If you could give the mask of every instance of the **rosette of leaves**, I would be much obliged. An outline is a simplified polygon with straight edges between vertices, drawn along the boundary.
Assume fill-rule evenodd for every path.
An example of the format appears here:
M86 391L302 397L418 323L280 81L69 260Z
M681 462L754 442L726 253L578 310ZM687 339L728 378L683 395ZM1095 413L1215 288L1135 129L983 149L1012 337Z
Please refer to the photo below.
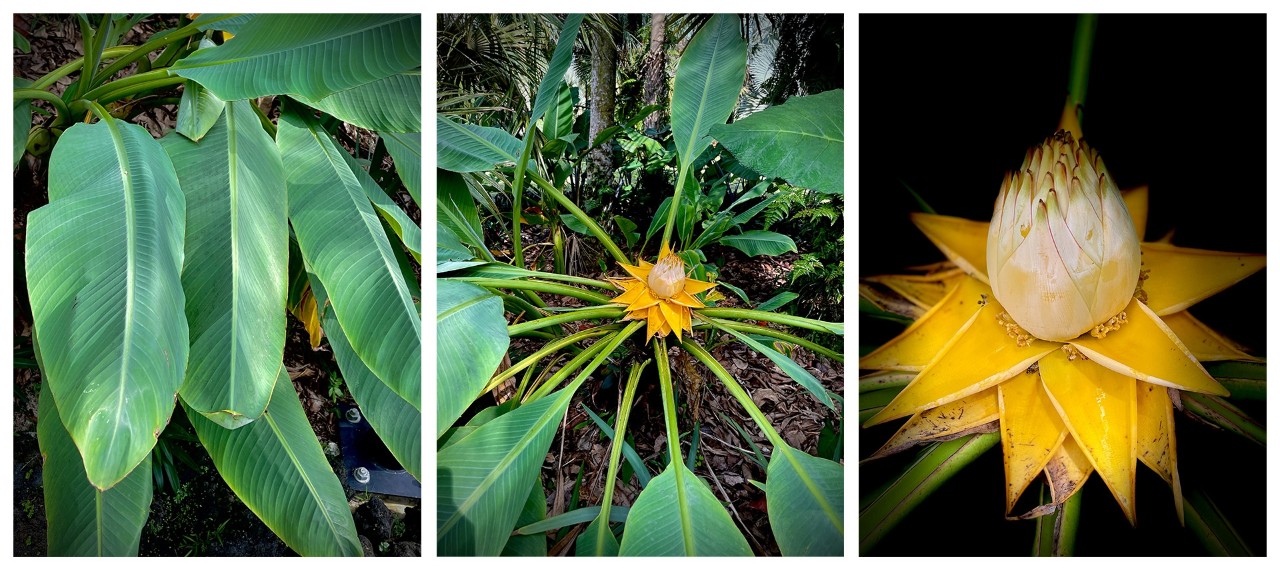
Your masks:
M55 111L27 130L34 116L17 118L14 140L50 136L49 203L30 213L24 266L43 383L39 411L50 555L135 555L152 499L150 454L176 408L184 411L221 476L241 500L292 549L303 555L360 555L361 549L341 481L328 464L282 362L287 311L300 314L316 347L325 335L349 390L398 463L420 477L420 312L415 278L408 258L420 258L420 228L389 195L405 190L417 201L420 76L420 15L283 15L255 16L203 15L153 35L140 46L116 45L134 20L78 16L87 54L14 93L17 101L49 101ZM399 177L388 174L386 190L334 137L343 122L376 132L396 161ZM172 102L179 84L177 128L158 140L130 119L151 106ZM80 76L62 95L49 90L68 73ZM268 119L271 97L281 103L277 120Z
M750 347L807 390L838 420L843 416L843 400L774 345L796 345L840 362L844 355L802 337L806 332L843 336L842 325L756 309L721 308L709 290L716 278L697 248L717 239L750 255L773 253L791 239L741 228L767 206L774 180L841 190L842 102L840 91L802 97L726 126L743 84L746 54L738 16L715 15L695 34L679 57L670 104L674 192L663 204L690 208L658 209L650 235L662 230L657 264L646 264L642 249L632 257L560 188L564 178L540 172L549 157L573 153L568 147L546 143L577 139L549 131L572 125L571 117L554 120L557 97L583 16L566 17L559 40L520 139L506 131L437 114L437 332L437 546L442 555L548 554L546 531L577 523L589 523L574 542L577 555L749 555L753 548L709 485L693 473L695 454L684 454L667 346L678 346L705 366L744 409L769 442L765 495L773 537L784 555L842 555L844 534L843 465L790 446L735 378L705 349L724 333ZM629 357L647 356L622 367L628 375L617 416L601 505L549 517L540 473L558 427L588 379L621 350ZM522 195L541 193L544 214L554 209L602 245L613 282L525 267L517 243L514 266L503 262L488 248L474 198L488 201L497 181L508 182L514 198L509 216L513 238L520 235ZM613 505L621 458L628 457L637 475L647 470L624 440L639 380L656 374L667 441L661 472L649 478L630 508ZM728 147L756 174L737 205L718 210L726 195L700 172ZM511 343L516 337L548 340L536 351L518 358ZM580 307L554 308L541 301L547 293L578 300ZM630 250L639 236L633 224L617 226ZM482 407L486 397L501 386L507 391L498 406ZM692 200L719 193L707 217L706 203ZM568 362L546 377L562 357ZM797 120L814 129L794 130ZM558 230L556 217L542 220Z

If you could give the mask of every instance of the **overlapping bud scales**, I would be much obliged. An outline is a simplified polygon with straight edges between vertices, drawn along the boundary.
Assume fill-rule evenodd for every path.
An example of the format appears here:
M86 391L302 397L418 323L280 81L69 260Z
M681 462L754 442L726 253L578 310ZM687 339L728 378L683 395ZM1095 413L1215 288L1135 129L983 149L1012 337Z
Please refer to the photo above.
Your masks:
M1123 310L1133 297L1141 266L1139 239L1118 187L1108 173L1098 153L1061 130L1039 146L1030 149L1019 172L1006 175L996 202L987 242L988 275L994 295L1019 326L1038 339L1066 342L1104 323Z

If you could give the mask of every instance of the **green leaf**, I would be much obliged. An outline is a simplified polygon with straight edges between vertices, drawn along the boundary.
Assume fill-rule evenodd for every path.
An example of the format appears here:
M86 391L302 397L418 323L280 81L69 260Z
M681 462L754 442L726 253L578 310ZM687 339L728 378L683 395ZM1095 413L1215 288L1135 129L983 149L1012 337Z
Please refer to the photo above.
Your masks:
M174 132L160 140L174 165L186 199L188 230L183 281L191 345L186 375L181 392L184 401L196 411L229 429L249 423L266 409L280 366L285 340L285 299L289 238L284 171L277 149L246 100L226 103L226 112L198 144Z
M677 152L681 163L687 165L711 143L710 129L725 122L736 107L739 93L745 79L747 50L741 34L739 17L732 14L719 14L712 17L694 37L681 56L674 79L671 108L671 126Z
M799 296L795 292L785 291L758 305L755 309L759 311L773 311L796 299Z
M447 262L469 262L474 258L468 250L460 241L450 228L446 226L441 221L437 221L437 259L438 265ZM483 265L485 262L474 262L475 265ZM445 271L438 267L437 272Z
M421 230L417 223L411 219L399 205L395 203L368 173L362 168L360 164L343 149L339 148L343 157L352 173L356 176L370 202L386 223L394 232L417 262L421 263Z
M437 279L437 392L437 438L449 428L477 398L496 371L507 349L509 342L501 298L488 290L459 280Z
M94 124L78 123L65 131L53 152L49 170L49 204L29 213L26 249L26 272L35 332L40 338L45 366L44 374L65 426L81 452L89 481L103 490L112 487L148 456L174 408L174 397L183 380L189 339L180 274L183 263L185 201L169 157L145 129L110 118Z
M630 248L639 240L640 234L636 231L637 225L632 221L622 216L614 216L614 220L623 234L628 248Z
M575 541L575 554L579 557L618 557L619 543L610 527L608 522L601 516L597 516L578 536Z
M573 214L565 213L561 213L560 217L563 223L572 230L577 233L585 235L589 235L590 232L586 225Z
M281 367L268 409L261 419L235 430L225 429L188 410L191 422L219 472L227 484L246 505L293 550L304 556L360 556L361 547L341 483L327 462L286 371Z
M843 500L844 480L844 466L827 459L815 457L784 444L775 444L767 472L766 497L771 527L783 556L841 556L844 552Z
M492 170L498 164L515 164L522 151L523 143L512 135L498 128L484 127L471 124L461 124L441 114L437 114L437 166L448 171L463 173Z
M323 111L345 122L367 129L381 132L414 133L421 132L421 73L415 69L342 90L318 99L310 99L299 94L293 95L297 100L309 106Z
M537 121L555 102L556 98L552 97L558 89L573 59L573 47L583 18L583 14L570 14L566 18L562 26L555 50L547 65L546 73L540 82L529 120L531 124Z
M771 177L781 178L796 186L829 193L844 193L843 90L837 89L809 96L791 98L784 104L766 109L731 124L713 126L710 135L731 151L738 160L755 171Z
M202 49L177 62L171 69L177 75L197 81L224 101L245 99L278 94L293 94L312 100L418 68L421 64L421 16L417 14L264 14L247 17L237 23L234 38L220 46ZM214 28L224 28L225 24L215 24Z
M542 130L543 136L550 141L547 147L551 149L551 143L570 136L573 132L574 110L573 90L568 84L562 81L555 95L555 103L543 119Z
M775 232L758 230L751 230L735 236L725 236L719 239L719 243L735 248L752 257L762 255L777 256L787 252L798 252L797 248L793 240L789 237Z
M325 334L332 348L345 384L368 421L384 444L403 468L416 478L421 479L421 460L422 450L421 433L422 421L421 412L402 398L375 376L353 350L334 314L326 312L327 292L317 276L308 274Z
M224 101L215 96L198 83L193 81L185 81L183 85L183 90L179 104L177 121L175 129L179 133L194 141L200 141L219 118L225 105ZM216 45L210 40L201 38L199 48L209 48Z
M37 431L42 459L43 488L49 556L136 556L143 526L149 514L152 497L151 460L148 456L125 478L109 490L99 491L88 481L80 455L62 423L47 385L41 385Z
M31 102L29 98L15 99L13 115L14 127L13 168L15 171L25 151L27 141L32 123ZM15 89L28 87L33 83L25 78L14 77L13 84ZM20 37L15 30L15 38Z
M640 493L631 508L619 551L620 556L752 556L751 548L722 505L703 481L686 468L682 461L676 459Z
M1254 555L1235 529L1209 497L1202 490L1194 489L1186 491L1185 510L1186 526L1202 543L1212 556L1222 556L1245 557Z
M547 556L547 538L545 533L534 533L522 535L518 533L511 536L501 554L502 556L543 557ZM540 475L530 490L529 496L516 522L521 525L540 522L546 519L546 497Z
M278 144L286 171L290 218L304 260L325 285L337 318L357 354L376 375L412 405L421 408L421 321L396 258L359 179L342 158L339 146L314 121L286 108L279 121Z
M943 443L937 443L924 448L916 459L900 475L861 504L859 519L860 554L865 555L903 518L922 501L969 463L1000 442L1000 433L988 433L967 436Z
M751 306L751 303L745 292L739 288L723 281L718 281L717 284L728 289L740 298L745 306Z
M515 535L538 534L556 530L569 526L588 522L599 516L602 506L588 506L574 509L552 517L533 523L526 524L515 530ZM610 523L625 523L629 515L630 507L614 505L610 507Z
M574 389L567 388L525 405L486 424L456 443L439 451L437 457L437 546L440 556L494 556L500 553L511 534L559 425L568 407ZM445 341L443 334L438 341Z
M387 151L393 159L396 171L405 187L416 204L422 207L421 192L421 172L422 164L421 133L408 133L380 132L379 135L382 139Z
M480 250L485 254L489 254L484 242L483 231L477 210L465 180L460 174L437 168L437 221L447 227L458 240Z

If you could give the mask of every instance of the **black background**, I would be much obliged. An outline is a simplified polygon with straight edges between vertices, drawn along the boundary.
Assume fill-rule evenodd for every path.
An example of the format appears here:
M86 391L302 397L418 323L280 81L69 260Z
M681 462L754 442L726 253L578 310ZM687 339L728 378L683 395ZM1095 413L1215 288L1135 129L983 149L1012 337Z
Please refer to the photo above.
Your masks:
M1004 173L1018 168L1027 149L1055 131L1065 101L1076 20L1075 15L862 15L859 19L859 108L858 275L864 276L945 259L907 218L918 207L903 184L909 185L939 213L988 221ZM1150 184L1150 212L1146 240L1158 239L1173 228L1176 245L1230 251L1265 253L1266 37L1264 15L1101 15L1098 23L1083 123L1084 139L1099 151L1121 188ZM1028 555L1034 536L1031 522L1004 521L1001 455L998 446L960 473L909 516L872 555ZM1178 416L1176 423L1184 488L1204 487L1258 555L1265 554L1265 449ZM1103 483L1095 477L1086 483L1078 555L1201 555L1199 541L1176 523L1169 489L1154 473L1140 464L1137 499L1138 529L1131 529ZM1265 355L1265 270L1191 309L1198 318L1259 354ZM861 466L860 493L865 494L912 460L915 451ZM902 329L885 321L861 320L859 346L866 352ZM860 452L864 457L878 447L897 425L887 424L860 433ZM1264 404L1242 401L1237 404L1265 423Z

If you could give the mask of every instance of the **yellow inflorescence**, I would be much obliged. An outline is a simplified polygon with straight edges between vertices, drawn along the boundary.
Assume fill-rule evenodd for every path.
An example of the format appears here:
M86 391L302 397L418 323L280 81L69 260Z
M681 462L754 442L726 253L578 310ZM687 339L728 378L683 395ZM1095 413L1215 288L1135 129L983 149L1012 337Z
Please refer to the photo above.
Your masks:
M639 265L635 266L619 262L631 277L627 278L610 278L611 282L625 292L610 301L626 305L627 314L623 320L647 320L647 342L655 333L665 337L674 331L680 340L684 331L691 331L691 309L706 307L694 295L713 288L715 284L690 278L686 275L684 261L664 245L655 265L639 259Z

